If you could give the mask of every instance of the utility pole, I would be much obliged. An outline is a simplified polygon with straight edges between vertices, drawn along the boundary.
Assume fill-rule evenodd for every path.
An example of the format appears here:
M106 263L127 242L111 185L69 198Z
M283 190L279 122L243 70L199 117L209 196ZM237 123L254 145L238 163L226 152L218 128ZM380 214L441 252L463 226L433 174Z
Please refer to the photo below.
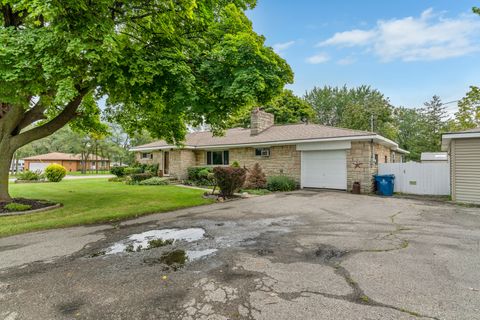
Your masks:
M375 115L371 114L371 120L370 118L371 126L371 132L374 132L374 116Z

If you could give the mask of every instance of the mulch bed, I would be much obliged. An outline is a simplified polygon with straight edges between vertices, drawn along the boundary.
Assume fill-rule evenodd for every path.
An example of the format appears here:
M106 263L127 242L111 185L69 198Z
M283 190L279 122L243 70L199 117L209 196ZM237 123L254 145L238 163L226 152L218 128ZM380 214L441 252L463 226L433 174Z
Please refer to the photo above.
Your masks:
M15 211L10 211L5 208L5 204L6 205L12 202L26 205L30 205L31 207L28 211L40 209L48 207L55 205L55 203L43 200L28 199L22 198L16 198L10 202L0 201L0 216L4 213L8 213L17 212Z

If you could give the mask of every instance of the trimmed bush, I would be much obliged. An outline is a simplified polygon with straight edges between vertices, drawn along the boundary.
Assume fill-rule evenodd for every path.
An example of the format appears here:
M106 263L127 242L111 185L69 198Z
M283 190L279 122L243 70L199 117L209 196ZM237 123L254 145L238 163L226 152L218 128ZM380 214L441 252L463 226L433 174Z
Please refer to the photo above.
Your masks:
M143 169L140 167L128 167L124 168L124 175L128 175L137 174L143 173Z
M149 173L135 173L137 174L132 174L129 176L131 181L135 184L139 183L140 182L151 178L153 176Z
M238 161L233 161L233 164L232 162L231 167L238 168L240 168L240 165Z
M32 206L30 205L25 204L17 203L12 202L4 206L5 209L9 211L23 211L30 210Z
M157 177L153 177L139 182L138 184L141 185L168 185L169 183L168 179L164 178Z
M44 179L44 175L40 172L42 171L31 171L28 170L20 172L17 174L17 178L18 180L27 181L38 181Z
M211 167L205 167L199 166L201 167L191 167L187 168L187 172L188 176L187 180L191 183L195 185L198 185L211 186L215 185L215 179L213 173L213 168Z
M214 167L213 171L215 178L217 184L220 189L220 193L223 197L227 197L231 196L244 185L246 177L246 170L242 168L226 167Z
M159 164L154 164L150 165L146 165L143 171L145 173L149 173L153 176L157 176L158 174L159 168Z
M51 182L60 182L65 176L67 172L67 170L62 166L58 164L52 164L48 166L47 166L45 170L45 175L47 179Z
M267 183L267 179L265 174L262 170L262 169L258 163L256 163L253 167L248 173L245 185L244 187L247 189L262 189L266 188Z
M125 176L125 167L117 166L115 166L110 169L110 171L111 173L119 178Z
M291 191L296 189L297 188L297 184L294 179L291 178L286 176L281 175L279 176L272 176L267 178L267 189L271 191Z

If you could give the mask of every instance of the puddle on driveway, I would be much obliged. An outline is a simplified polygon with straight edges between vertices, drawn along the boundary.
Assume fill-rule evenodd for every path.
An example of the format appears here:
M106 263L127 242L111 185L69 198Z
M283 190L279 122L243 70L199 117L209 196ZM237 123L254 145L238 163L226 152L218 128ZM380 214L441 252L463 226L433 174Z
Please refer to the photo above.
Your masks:
M208 249L204 250L187 250L186 253L187 256L190 262L191 261L197 260L209 255L213 254L219 250L217 249Z
M174 229L152 230L145 232L131 235L125 240L116 243L107 249L106 253L107 255L125 252L139 251L140 250L149 248L149 242L153 240L167 240L192 242L197 241L203 238L205 233L205 230L201 228L189 228L187 229Z

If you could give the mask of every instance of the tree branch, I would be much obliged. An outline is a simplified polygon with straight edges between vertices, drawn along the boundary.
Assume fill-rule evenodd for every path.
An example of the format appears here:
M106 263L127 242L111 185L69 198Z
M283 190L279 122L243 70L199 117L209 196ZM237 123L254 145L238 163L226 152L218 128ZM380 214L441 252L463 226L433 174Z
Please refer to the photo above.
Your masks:
M17 135L13 137L11 142L12 146L16 149L31 142L45 137L50 135L64 126L71 120L76 117L76 111L81 103L84 97L90 90L90 88L87 88L80 91L78 96L71 101L66 106L63 111L54 118L48 122L40 126L24 132Z
M16 128L15 129L18 133L23 129L29 125L39 120L47 119L44 113L46 107L42 103L41 98L40 98L35 105L31 108L24 114L23 118Z

